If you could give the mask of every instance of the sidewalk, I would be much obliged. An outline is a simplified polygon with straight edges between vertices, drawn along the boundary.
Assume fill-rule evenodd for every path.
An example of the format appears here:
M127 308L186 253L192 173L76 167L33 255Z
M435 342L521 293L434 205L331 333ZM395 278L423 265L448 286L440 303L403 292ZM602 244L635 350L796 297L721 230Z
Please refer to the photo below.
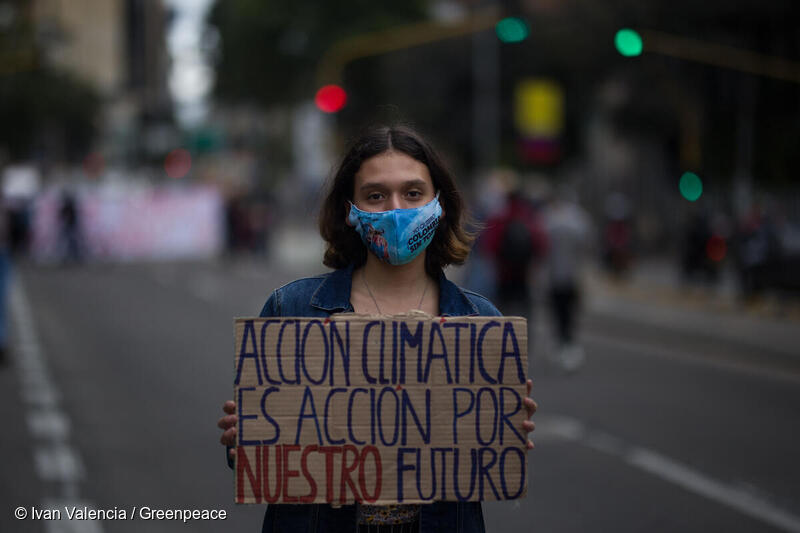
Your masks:
M773 351L800 358L800 300L781 301L771 294L756 302L747 305L738 299L735 283L731 273L725 273L717 286L681 285L674 266L665 260L651 259L638 264L627 279L617 280L596 269L592 269L587 276L586 290L587 298L585 310L588 314L610 315L642 323L745 343Z

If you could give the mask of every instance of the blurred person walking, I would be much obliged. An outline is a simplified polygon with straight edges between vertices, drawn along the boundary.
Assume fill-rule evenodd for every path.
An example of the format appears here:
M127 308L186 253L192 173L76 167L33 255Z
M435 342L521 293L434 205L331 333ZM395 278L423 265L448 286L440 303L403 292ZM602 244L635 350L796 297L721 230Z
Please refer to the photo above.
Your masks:
M685 283L698 279L709 284L716 281L718 277L718 271L708 257L707 250L708 242L712 235L709 217L706 210L699 208L691 214L685 227L683 239L683 247L681 257L681 272L682 278Z
M449 264L462 264L468 255L473 236L466 231L462 199L451 174L432 147L415 131L406 127L376 127L368 130L350 146L330 183L320 214L319 230L327 245L323 263L336 270L319 276L297 280L273 291L260 313L262 317L328 317L335 313L352 312L381 316L399 314L416 308L435 316L499 316L500 312L484 297L458 287L445 277L443 268ZM400 533L430 533L444 531L459 533L477 533L485 531L481 503L445 501L429 504L369 505L361 503L336 507L320 504L298 505L290 504L268 505L261 532L278 531ZM225 414L218 422L231 468L237 442L236 402L228 401L222 406ZM523 401L529 417L536 411L536 403L527 396ZM527 433L533 430L533 422L525 420L522 429ZM528 395L532 384L528 379Z
M680 268L682 283L687 284L698 281L710 286L718 283L721 277L721 271L727 251L729 232L729 223L727 217L721 212L711 213L708 209L699 207L690 214L684 230Z
M498 214L487 221L486 230L482 238L487 254L494 259L496 292L499 310L505 315L522 316L528 319L529 342L527 346L532 347L534 308L533 287L531 282L535 268L541 261L547 251L548 241L541 217L531 202L525 198L519 186L513 185L507 196L505 208Z
M740 222L736 238L736 263L738 270L741 295L745 301L751 301L762 294L765 290L776 285L776 279L781 269L781 248L780 239L772 215L760 201L754 203Z
M602 261L607 271L616 278L621 278L629 272L633 258L633 234L629 201L626 195L619 192L615 192L608 195L605 200L604 210L606 219L603 235Z
M561 189L554 196L551 203L545 211L545 220L550 246L546 262L549 282L548 301L558 345L551 356L551 361L560 368L569 372L577 370L585 361L585 353L575 334L577 317L581 302L581 272L591 241L592 228L588 214L578 205L573 190Z
M510 183L516 183L516 177L513 171L502 168L496 168L484 175L478 176L474 182L471 197L472 215L475 222L474 227L468 227L469 232L478 235L466 265L463 281L465 287L485 296L493 301L497 300L496 276L494 258L485 245L487 231L482 231L486 226L486 221L504 210Z
M63 263L79 263L82 259L82 248L80 218L80 214L76 199L71 192L66 191L62 194L61 203L59 210L59 214L62 250Z

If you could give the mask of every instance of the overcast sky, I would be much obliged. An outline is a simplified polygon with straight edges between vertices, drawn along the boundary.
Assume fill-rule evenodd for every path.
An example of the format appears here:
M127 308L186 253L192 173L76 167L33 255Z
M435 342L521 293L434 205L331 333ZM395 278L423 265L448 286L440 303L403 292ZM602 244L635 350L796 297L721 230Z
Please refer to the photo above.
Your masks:
M213 78L213 71L206 62L201 46L201 42L204 16L214 0L165 0L165 4L175 10L175 18L167 36L167 45L172 58L172 67L169 79L169 86L176 104L176 109L179 121L185 125L197 124L204 118L208 108L207 101Z

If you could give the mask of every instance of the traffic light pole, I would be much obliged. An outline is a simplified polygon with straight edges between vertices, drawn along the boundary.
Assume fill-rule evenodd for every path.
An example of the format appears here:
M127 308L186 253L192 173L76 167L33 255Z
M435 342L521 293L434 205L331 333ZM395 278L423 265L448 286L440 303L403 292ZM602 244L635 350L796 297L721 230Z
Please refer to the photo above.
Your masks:
M493 28L500 18L497 10L491 9L477 14L457 23L423 22L394 27L384 30L362 34L341 40L336 43L324 53L319 62L316 75L318 88L327 84L341 84L343 68L354 60L381 55L387 53L467 35Z
M653 30L639 30L643 47L641 51L713 66L792 83L800 83L800 63L782 58L757 53L729 46L712 43ZM754 95L757 79L742 79L742 94L738 118L739 126L733 184L733 203L738 215L744 214L752 202L753 178L752 172L755 112L755 99Z
M390 28L386 30L358 35L337 42L323 54L317 69L317 86L322 87L329 84L341 85L344 68L352 61L472 34L473 103L472 108L473 122L472 143L475 169L481 171L487 169L496 159L499 143L499 67L498 62L499 44L494 32L488 34L486 30L494 29L500 19L499 12L491 6L457 23L424 22Z
M654 30L640 30L645 52L668 56L684 60L706 64L795 83L800 83L800 63L773 56L765 55L733 47L710 43Z
M500 113L499 109L500 89L499 41L494 32L475 32L472 37L472 74L473 80L472 103L472 162L473 170L477 173L484 173L496 162L499 150L500 126Z

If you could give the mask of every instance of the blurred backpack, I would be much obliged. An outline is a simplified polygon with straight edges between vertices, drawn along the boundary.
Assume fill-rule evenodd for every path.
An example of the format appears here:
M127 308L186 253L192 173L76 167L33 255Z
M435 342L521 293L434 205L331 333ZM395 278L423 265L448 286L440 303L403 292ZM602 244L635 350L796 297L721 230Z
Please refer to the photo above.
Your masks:
M498 250L498 256L502 265L506 268L513 271L520 271L523 275L534 256L534 247L531 231L525 222L519 217L515 217L508 221L500 238L500 242Z

